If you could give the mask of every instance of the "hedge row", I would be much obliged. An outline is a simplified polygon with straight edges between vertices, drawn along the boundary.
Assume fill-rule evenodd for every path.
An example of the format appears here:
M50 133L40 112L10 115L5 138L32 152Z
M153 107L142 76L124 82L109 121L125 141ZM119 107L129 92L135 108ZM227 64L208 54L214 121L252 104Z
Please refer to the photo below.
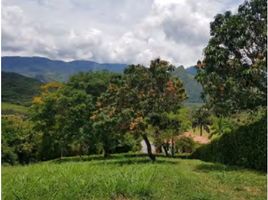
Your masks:
M191 156L193 158L197 158L205 161L218 162L231 165L236 165L259 170L266 171L267 167L267 115L258 121L245 126L243 126L230 133L226 134L219 138L212 141L210 144L199 147Z

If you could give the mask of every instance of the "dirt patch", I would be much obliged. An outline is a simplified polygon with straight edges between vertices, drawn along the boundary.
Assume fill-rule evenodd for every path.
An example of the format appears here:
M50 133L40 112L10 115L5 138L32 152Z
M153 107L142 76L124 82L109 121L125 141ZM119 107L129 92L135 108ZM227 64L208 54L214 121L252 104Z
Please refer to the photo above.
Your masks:
M177 138L179 138L184 136L187 137L191 137L196 143L203 144L208 144L210 141L207 136L201 136L195 135L191 132L186 132L184 133Z

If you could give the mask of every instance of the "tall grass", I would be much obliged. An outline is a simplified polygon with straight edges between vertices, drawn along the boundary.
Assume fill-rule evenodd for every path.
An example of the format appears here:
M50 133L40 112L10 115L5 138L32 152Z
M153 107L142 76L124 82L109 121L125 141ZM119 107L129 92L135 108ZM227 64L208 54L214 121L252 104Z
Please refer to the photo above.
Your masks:
M120 200L133 199L154 199L165 200L177 199L181 200L214 199L226 200L237 199L266 199L266 175L258 172L237 168L227 167L224 165L208 163L197 160L190 160L159 158L155 163L151 163L146 157L126 157L120 155L104 160L100 157L67 158L62 160L57 160L26 166L2 167L2 198L7 200L14 199L39 199L43 200L56 199L72 200L79 199L99 199L103 200L114 199Z

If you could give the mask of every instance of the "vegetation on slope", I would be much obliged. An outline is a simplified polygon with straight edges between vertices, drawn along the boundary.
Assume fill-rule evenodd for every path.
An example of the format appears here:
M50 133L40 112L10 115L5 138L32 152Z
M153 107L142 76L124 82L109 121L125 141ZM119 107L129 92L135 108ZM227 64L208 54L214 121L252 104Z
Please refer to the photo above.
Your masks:
M202 87L200 83L199 83L195 80L194 75L191 74L186 71L183 66L180 66L174 69L173 74L174 76L179 78L182 82L186 91L188 98L186 101L186 103L201 103L203 102L201 98Z
M22 106L24 105L19 105L3 102L1 104L1 111L2 115L12 115L14 114L25 115L27 114L29 110L28 107Z
M3 72L2 70L2 100L3 102L7 102L15 104L29 105L31 103L33 96L34 96L38 95L39 91L39 89L42 83L39 81L35 79L23 76L19 74L8 72Z

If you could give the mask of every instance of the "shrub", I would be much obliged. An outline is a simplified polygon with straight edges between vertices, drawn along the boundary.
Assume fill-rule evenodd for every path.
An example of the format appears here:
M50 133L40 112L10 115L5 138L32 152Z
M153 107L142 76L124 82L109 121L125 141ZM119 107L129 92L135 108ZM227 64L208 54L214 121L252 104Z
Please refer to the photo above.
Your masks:
M2 155L1 154L2 163L8 163L12 165L16 164L16 163L18 160L17 153L16 155L15 150L9 147L2 144ZM3 148L3 146L4 146L6 147Z
M266 171L267 165L267 140L266 135L267 125L266 116L265 116L259 120L247 125L242 126L234 130L230 133L225 134L218 138L214 140L208 145L204 145L197 149L191 156L193 158L197 158L202 160L216 162L220 162L225 164L236 165L259 170Z
M177 152L184 153L191 153L195 150L196 146L196 144L192 138L190 137L183 136L181 137L176 141L175 146Z

